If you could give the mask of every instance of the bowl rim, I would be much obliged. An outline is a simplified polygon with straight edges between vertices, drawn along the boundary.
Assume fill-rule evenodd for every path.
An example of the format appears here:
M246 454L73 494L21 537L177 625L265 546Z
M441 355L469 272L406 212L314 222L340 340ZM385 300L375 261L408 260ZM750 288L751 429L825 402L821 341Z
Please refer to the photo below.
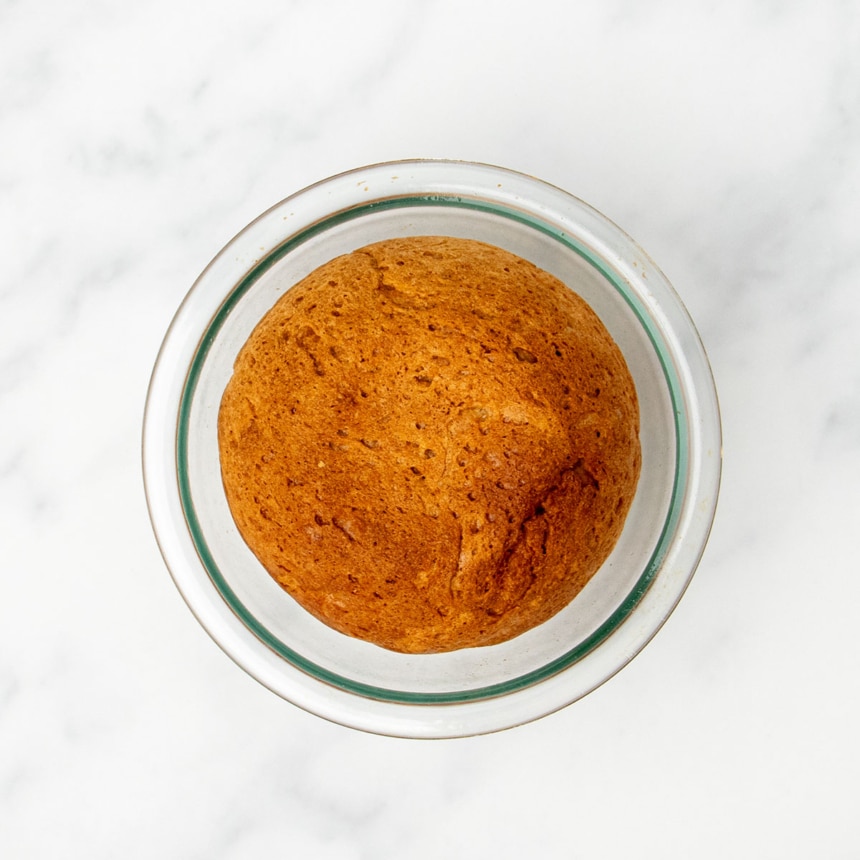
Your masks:
M713 378L699 335L672 286L636 243L605 216L561 189L522 173L475 162L420 159L381 163L346 171L315 183L280 201L240 231L203 271L182 302L159 350L147 395L143 443L144 484L154 532L166 564L186 603L213 639L243 669L279 695L320 716L367 731L413 737L449 737L497 730L541 717L585 695L617 672L646 645L676 607L701 557L714 517L721 473L720 418ZM439 694L391 690L346 678L314 664L272 634L239 600L215 562L196 514L187 474L189 415L201 367L219 329L235 305L265 271L313 236L372 211L410 206L457 206L491 212L545 233L591 264L624 299L645 331L662 366L674 412L676 443L672 498L659 540L650 561L621 605L592 635L543 667L497 684ZM405 192L361 195L360 185L391 174L392 170L419 176ZM210 312L202 332L190 322L198 299L206 292ZM564 684L566 674L588 657L593 667L579 685ZM179 343L193 350L178 386L174 361ZM325 213L326 198L356 185L341 207ZM222 264L232 256L241 264L225 267L234 274L225 279ZM546 208L547 198L565 213L563 220ZM290 221L283 213L303 212L305 217ZM252 246L258 256L244 260ZM659 577L662 588L651 588ZM492 186L506 191L492 194Z

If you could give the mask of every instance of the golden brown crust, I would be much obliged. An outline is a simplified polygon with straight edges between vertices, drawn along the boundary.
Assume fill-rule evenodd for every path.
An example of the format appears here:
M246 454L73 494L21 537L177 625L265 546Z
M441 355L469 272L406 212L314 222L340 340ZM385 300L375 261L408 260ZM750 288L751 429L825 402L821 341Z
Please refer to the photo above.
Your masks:
M420 653L499 643L540 624L567 605L603 562L617 541L636 487L640 465L637 393L620 352L592 310L558 280L517 256L480 242L442 237L415 237L385 241L328 262L286 293L260 323L239 355L220 408L219 429L222 475L229 505L242 536L267 570L305 608L333 628L396 651Z

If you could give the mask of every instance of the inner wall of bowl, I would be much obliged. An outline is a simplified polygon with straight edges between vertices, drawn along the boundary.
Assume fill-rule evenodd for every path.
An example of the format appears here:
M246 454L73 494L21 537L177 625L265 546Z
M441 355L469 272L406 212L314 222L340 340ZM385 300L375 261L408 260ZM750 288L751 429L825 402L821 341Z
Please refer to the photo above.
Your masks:
M186 505L193 537L211 578L233 609L252 631L290 662L333 684L384 698L478 698L529 684L583 656L623 621L659 564L660 544L676 487L676 425L665 361L642 322L642 312L628 286L614 283L572 246L570 237L559 237L515 212L416 200L392 202L391 208L371 207L332 218L270 254L230 296L204 338L189 381L190 403L180 434L187 446ZM233 522L221 483L217 436L217 412L236 355L257 323L285 291L318 266L339 255L382 239L412 235L447 235L481 240L504 248L553 273L590 303L623 351L635 381L640 403L643 468L637 492L618 546L581 594L564 610L539 627L505 644L436 655L400 655L333 631L305 611L275 583L244 543Z

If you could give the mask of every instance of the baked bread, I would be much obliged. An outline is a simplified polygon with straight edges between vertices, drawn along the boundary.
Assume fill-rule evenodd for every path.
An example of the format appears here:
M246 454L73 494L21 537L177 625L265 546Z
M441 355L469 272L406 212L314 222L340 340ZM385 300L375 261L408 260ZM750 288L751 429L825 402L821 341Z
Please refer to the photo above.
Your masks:
M414 237L380 242L328 262L285 293L259 324L239 354L220 407L218 428L222 476L228 502L241 535L265 568L305 609L336 630L398 652L429 653L499 643L535 627L569 604L607 557L619 537L641 470L636 390L620 350L589 306L556 278L509 252L477 241L440 237Z

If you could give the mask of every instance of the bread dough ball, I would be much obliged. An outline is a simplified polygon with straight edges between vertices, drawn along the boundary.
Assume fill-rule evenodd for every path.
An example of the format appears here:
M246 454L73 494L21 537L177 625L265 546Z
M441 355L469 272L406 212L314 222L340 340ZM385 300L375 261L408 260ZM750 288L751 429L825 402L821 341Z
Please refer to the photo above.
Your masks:
M218 429L222 476L228 502L239 532L264 567L305 609L338 631L398 652L427 653L500 643L541 624L571 602L608 556L618 539L634 494L640 470L639 415L635 387L620 350L589 305L556 278L510 252L476 241L441 236L385 240L328 262L285 293L260 322L238 356L220 407Z

